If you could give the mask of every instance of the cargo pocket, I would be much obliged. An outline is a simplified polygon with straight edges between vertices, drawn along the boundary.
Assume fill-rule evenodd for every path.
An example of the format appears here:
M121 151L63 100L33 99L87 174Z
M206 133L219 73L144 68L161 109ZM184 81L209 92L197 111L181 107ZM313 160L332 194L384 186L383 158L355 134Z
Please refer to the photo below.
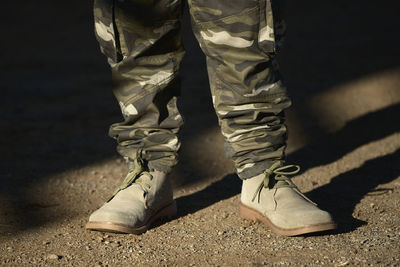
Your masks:
M274 53L276 52L275 43L276 45L275 34L274 21L272 7L271 0L260 0L260 13L259 17L260 19L258 39L258 44L260 49L264 52L268 54Z
M108 59L109 64L113 65L120 61L122 57L119 41L119 36L118 32L116 28L115 17L115 5L114 1L104 0L95 0L94 5L95 34L100 46L102 52Z

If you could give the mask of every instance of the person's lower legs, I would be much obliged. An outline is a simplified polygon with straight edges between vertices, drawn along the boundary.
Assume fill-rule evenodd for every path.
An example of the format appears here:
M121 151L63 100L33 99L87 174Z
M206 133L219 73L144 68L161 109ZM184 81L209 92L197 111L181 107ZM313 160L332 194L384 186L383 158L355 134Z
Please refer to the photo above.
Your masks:
M291 104L280 77L275 58L277 42L280 38L276 34L278 26L272 18L271 0L189 0L195 34L207 58L207 62L214 104L225 140L227 155L234 161L239 177L243 179L240 214L245 218L264 221L278 234L293 235L335 228L329 214L315 207L286 176L297 172L284 165L284 153L287 136L283 113ZM176 210L166 174L176 162L176 155L179 145L176 135L182 122L176 106L176 91L178 87L176 73L183 55L179 34L179 1L149 1L129 0L121 1L97 0L95 4L96 32L103 51L108 57L113 70L113 90L121 106L126 121L112 125L109 134L118 140L118 151L131 162L129 174L110 200L90 217L88 229L137 233L145 231L153 220L166 215L170 217Z
M164 1L156 0L150 1L128 0L122 1L96 0L94 9L96 34L102 51L107 57L112 69L113 91L120 105L124 118L124 122L113 124L110 128L110 135L118 141L118 151L128 162L129 173L121 185L104 205L90 216L87 229L126 233L140 233L146 231L153 221L163 216L173 216L176 212L176 206L173 200L172 191L167 174L177 162L177 153L180 144L176 135L183 122L178 110L176 101L179 94L179 80L177 74L184 52L180 36L180 19L182 6L180 1L172 1L168 4Z
M119 153L130 161L134 160L139 154L149 167L160 171L167 172L176 164L179 142L176 135L183 122L178 110L176 103L180 90L180 84L178 76L178 70L184 54L180 33L180 19L182 6L180 1L171 1L170 5L166 6L164 1L155 0L151 1L125 0L127 1L95 0L95 15L96 35L101 47L102 51L107 57L112 69L113 84L112 88L124 116L123 122L113 124L110 128L109 135L117 140Z
M226 155L234 161L238 174L243 180L261 173L276 161L284 158L287 132L284 122L284 110L289 107L291 103L280 75L275 58L275 37L270 19L271 12L269 1L239 0L229 1L191 0L191 9L194 31L207 58L208 69L214 105L225 140ZM206 8L213 9L214 13L208 12Z
M281 37L277 33L282 31L282 25L273 18L272 6L278 7L281 1L257 0L189 0L193 22L194 31L202 49L206 55L209 75L214 105L225 140L226 153L234 162L238 175L243 181L240 210L241 217L248 219L265 222L275 233L283 235L295 235L332 229L336 227L328 213L319 209L299 191L287 176L298 173L298 166L284 166L287 131L284 122L284 111L291 103L281 79L275 58L276 50Z

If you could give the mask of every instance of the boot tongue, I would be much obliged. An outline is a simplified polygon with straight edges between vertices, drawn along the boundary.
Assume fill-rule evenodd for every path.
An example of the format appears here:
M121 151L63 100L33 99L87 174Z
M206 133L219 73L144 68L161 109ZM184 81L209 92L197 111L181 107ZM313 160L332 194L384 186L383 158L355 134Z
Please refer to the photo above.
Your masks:
M150 186L146 182L146 180L150 179L151 180L152 179L152 175L144 168L142 159L140 158L136 158L132 163L133 167L131 170L127 175L121 185L115 190L113 194L107 202L114 198L115 195L122 190L126 189L128 187L134 183L139 184L145 192L146 191L148 190Z
M282 166L283 162L279 161L276 162L269 168L264 171L264 178L261 182L254 194L252 201L254 201L258 194L259 198L263 188L276 189L285 187L294 188L298 188L286 175L292 175L296 174L300 171L300 167L297 165L290 165ZM291 171L290 169L295 169Z

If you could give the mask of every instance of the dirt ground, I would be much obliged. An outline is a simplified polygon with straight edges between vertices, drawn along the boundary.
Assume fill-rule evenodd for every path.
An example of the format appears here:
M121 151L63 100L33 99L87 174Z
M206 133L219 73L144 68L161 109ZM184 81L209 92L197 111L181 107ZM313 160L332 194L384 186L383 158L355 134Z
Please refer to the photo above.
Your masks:
M184 39L188 52L182 70L182 97L180 107L187 123L181 133L182 142L181 160L172 176L179 210L176 219L158 224L142 235L119 235L85 231L84 226L90 213L101 205L125 175L125 166L114 150L114 141L106 135L109 124L122 120L120 112L111 92L110 72L93 36L91 1L18 1L4 0L2 4L2 31L0 71L0 136L0 266L262 266L400 266L400 48L398 9L393 1L303 1L287 1L288 36L279 59L294 103L288 114L289 136L288 161L302 166L302 173L293 180L308 196L333 215L340 228L334 232L296 237L278 237L263 225L242 220L237 216L241 184L229 161L224 157L222 140L211 103L204 59L192 35L186 14L184 22Z

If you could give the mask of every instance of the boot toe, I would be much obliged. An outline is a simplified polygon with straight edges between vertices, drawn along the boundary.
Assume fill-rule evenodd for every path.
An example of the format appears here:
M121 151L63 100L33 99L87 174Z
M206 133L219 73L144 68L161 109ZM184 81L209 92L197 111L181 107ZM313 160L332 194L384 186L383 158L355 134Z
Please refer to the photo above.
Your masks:
M143 221L140 215L143 215L143 211L134 211L132 210L128 212L126 211L122 211L115 209L108 209L103 207L99 209L92 213L92 214L89 218L89 222L101 222L115 224L119 224L131 227L137 227L141 226L142 223L143 225Z
M301 210L303 209L280 211L281 212L276 212L267 216L273 224L280 228L287 229L291 229L307 227L319 225L330 224L334 224L331 215L327 212L316 208L313 210Z

